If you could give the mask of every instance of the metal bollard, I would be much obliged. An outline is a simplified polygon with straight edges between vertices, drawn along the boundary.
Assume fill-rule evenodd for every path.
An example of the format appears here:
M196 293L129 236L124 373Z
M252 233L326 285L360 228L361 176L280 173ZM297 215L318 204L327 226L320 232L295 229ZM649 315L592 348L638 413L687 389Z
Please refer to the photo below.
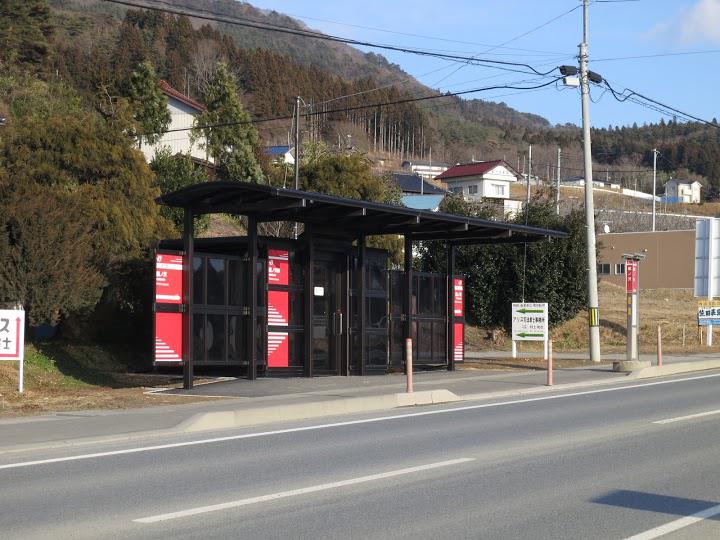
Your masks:
M552 340L548 340L547 345L548 350L547 363L547 386L553 386L553 355Z
M412 338L406 338L405 346L406 360L406 377L407 381L406 392L409 393L413 393L413 361Z
M661 327L659 324L657 327L657 364L658 366L662 366L662 336Z

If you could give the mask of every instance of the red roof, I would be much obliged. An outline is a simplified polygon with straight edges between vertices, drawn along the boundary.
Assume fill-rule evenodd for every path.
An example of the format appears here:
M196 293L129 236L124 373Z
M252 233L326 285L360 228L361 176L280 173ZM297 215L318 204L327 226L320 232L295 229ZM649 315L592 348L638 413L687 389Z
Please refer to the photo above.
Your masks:
M203 112L207 109L206 106L180 92L171 86L170 84L163 80L159 80L158 85L163 92L170 97L174 98L191 107L199 111Z
M500 164L512 172L517 176L520 176L518 172L504 160L494 160L490 161L476 162L456 165L448 169L435 178L443 180L450 178L454 178L470 176L477 176L485 174L489 172Z

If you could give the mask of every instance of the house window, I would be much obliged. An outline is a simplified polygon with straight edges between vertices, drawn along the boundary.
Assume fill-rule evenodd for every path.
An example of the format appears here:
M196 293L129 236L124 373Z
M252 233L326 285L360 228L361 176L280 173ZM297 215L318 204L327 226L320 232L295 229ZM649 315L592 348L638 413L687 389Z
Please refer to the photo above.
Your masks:
M625 263L616 263L615 266L615 274L625 274Z
M494 194L495 196L504 197L505 193L504 186L502 185L493 185L494 189Z
M449 187L450 192L455 193L453 194L458 194L462 195L463 191L463 188L460 186Z
M477 194L478 190L478 186L476 185L470 185L468 189L468 193L471 195Z
M600 263L598 264L597 265L597 273L600 275L609 275L610 273L610 267L611 267L610 263Z

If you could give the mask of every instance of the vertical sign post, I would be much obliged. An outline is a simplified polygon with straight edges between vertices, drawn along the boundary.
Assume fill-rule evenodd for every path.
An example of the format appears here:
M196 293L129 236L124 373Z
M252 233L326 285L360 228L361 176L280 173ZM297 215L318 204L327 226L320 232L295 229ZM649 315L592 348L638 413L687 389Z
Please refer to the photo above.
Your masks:
M460 363L464 362L464 278L458 278L452 277L453 291L453 311L451 319L453 326L453 363Z
M0 361L19 361L19 373L18 392L23 394L24 388L24 342L25 312L21 309L15 310L0 310Z
M626 283L627 309L627 330L626 359L627 362L639 361L639 270L640 262L645 256L641 254L624 254L625 263Z

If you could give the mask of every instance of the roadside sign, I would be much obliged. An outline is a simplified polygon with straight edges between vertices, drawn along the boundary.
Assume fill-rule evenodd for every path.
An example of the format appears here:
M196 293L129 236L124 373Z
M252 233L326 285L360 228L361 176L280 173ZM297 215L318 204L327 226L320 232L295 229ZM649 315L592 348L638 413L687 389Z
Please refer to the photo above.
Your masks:
M175 252L157 252L155 256L155 327L154 360L155 365L168 365L181 364L183 360L183 269L185 262L185 258L182 254Z
M23 371L24 365L24 340L25 314L24 310L0 310L0 361L19 361L19 376L18 391L22 394L24 385L24 376Z
M548 303L512 303L512 341L547 341L548 337Z
M631 259L627 259L625 262L626 278L626 292L629 294L636 293L637 291L638 277L639 261Z
M720 300L706 300L698 302L698 326L720 326Z

